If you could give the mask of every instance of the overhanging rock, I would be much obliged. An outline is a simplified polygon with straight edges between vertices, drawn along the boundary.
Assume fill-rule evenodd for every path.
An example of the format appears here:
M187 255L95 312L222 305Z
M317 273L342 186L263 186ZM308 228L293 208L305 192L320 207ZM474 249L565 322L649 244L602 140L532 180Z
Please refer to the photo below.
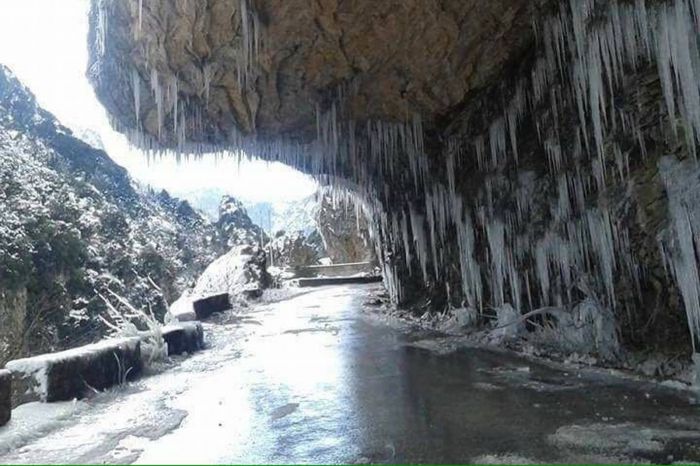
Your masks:
M438 309L466 307L478 309L488 320L488 309L511 305L518 315L551 305L570 309L590 298L614 316L623 346L637 350L662 346L670 352L690 354L692 337L700 342L700 265L694 252L700 249L700 206L695 162L700 142L700 9L696 0L426 1L421 0L322 2L299 0L216 0L208 2L153 2L93 0L91 74L98 95L119 128L144 147L188 152L225 151L282 161L331 184L334 198L351 195L367 222L392 301Z

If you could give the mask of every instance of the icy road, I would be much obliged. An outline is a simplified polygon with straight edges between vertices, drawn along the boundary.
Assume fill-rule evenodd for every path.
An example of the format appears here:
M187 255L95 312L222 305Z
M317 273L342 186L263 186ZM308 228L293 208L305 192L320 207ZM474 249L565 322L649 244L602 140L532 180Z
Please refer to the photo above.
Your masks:
M206 326L210 349L174 362L154 375L85 401L50 405L30 404L15 410L13 422L0 430L0 463L76 462L81 463L281 463L388 462L589 462L642 461L667 462L700 460L700 411L691 393L588 371L556 369L508 355L469 348L444 356L411 344L437 337L411 329L391 327L369 317L362 304L372 286L323 288L276 303L261 305L240 316L226 315Z

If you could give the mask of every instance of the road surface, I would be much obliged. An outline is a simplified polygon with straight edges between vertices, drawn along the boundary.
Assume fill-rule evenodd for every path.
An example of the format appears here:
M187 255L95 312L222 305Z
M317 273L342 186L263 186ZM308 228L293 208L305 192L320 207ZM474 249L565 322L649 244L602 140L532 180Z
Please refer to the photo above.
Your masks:
M175 361L148 377L81 402L24 406L15 411L13 422L0 430L0 463L234 463L539 462L700 461L700 411L692 394L653 384L620 379L597 371L559 370L510 355L469 348L443 356L412 344L436 337L425 332L389 326L368 316L362 305L375 285L321 288L277 303L259 305L243 313L225 315L206 325L210 349Z

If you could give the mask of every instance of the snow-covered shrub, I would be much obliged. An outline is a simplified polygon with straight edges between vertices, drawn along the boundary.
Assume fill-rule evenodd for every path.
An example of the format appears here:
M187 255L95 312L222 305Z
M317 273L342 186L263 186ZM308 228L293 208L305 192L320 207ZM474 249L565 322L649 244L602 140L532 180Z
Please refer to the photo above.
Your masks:
M174 320L170 314L166 313L166 322L160 322L150 310L147 312L136 308L125 299L110 290L110 294L124 310L118 310L107 298L102 297L109 311L110 320L104 319L105 323L113 329L113 336L121 338L138 337L141 341L141 355L143 364L147 367L157 361L165 360L168 355L167 345L163 337L163 327Z

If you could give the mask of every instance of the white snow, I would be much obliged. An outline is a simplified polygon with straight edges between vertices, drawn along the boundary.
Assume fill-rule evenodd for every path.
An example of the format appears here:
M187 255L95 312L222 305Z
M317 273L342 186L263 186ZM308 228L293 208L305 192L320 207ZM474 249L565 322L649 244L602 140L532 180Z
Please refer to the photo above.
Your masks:
M68 402L46 403L37 402L29 403L16 407L12 412L12 418L9 424L0 428L0 454L4 454L19 448L23 445L44 435L58 428L67 426L74 422L74 418L86 409L88 405L86 401L70 401Z

